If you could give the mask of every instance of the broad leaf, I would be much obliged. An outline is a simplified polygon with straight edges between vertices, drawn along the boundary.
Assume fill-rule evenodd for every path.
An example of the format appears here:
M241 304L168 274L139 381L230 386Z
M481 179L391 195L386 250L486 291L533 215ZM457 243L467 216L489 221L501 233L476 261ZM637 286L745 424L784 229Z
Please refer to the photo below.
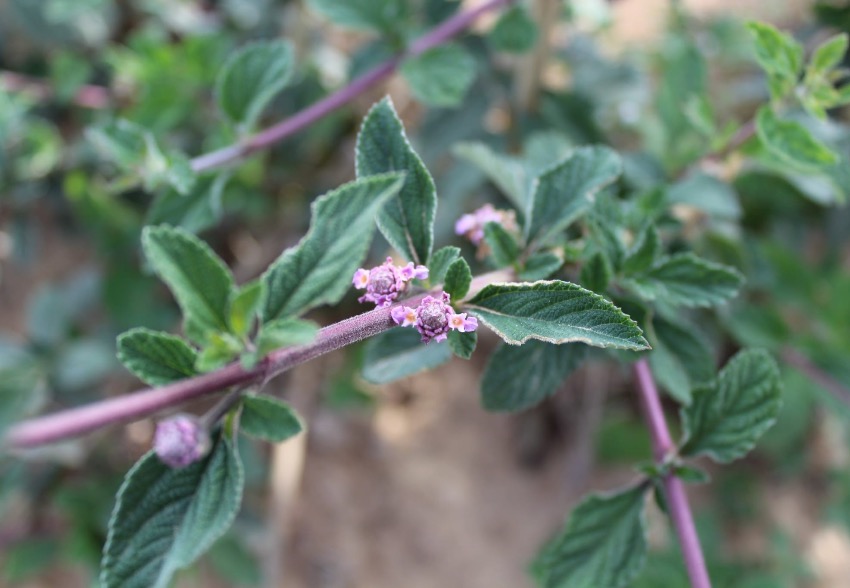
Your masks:
M416 98L430 106L441 107L455 107L460 105L476 76L476 61L464 48L453 43L447 43L428 50L406 60L401 67L401 73L410 86L411 91Z
M457 258L449 267L446 273L443 289L451 296L451 300L454 302L461 301L468 291L472 280L472 274L469 266L464 258Z
M375 105L366 116L357 139L356 156L357 177L389 172L404 172L404 183L397 196L386 204L378 217L378 227L391 245L416 264L427 264L433 247L433 226L437 204L436 190L432 177L410 144L389 96Z
M453 355L447 342L423 344L418 331L408 328L396 328L374 337L366 343L362 375L366 381L376 384L385 384L440 365L448 361Z
M534 240L544 241L555 233L564 229L589 209L597 192L612 183L620 175L622 168L620 157L612 149L602 146L591 146L576 149L564 160L539 176L535 182L532 196L527 208L525 233L527 242Z
M402 24L408 12L407 3L403 0L308 0L310 6L315 10L321 13L334 23L345 27L391 33L398 31L398 27Z
M607 288L608 284L612 277L612 269L606 256L599 251L590 257L582 266L579 280L583 286L588 289L595 292L602 292Z
M660 385L666 389L669 394L684 404L691 403L691 390L697 385L710 381L715 375L714 357L708 343L689 324L675 323L656 317L652 321L654 338L651 338L653 350L649 356L649 362Z
M312 219L310 230L297 245L285 251L262 276L265 287L262 316L264 323L277 318L295 315L325 303L335 304L350 286L353 274L365 258L371 239L374 219L380 209L402 186L402 177L397 173L358 179L316 199L312 205Z
M449 266L460 256L460 250L458 247L450 246L446 246L434 252L428 264L429 270L429 283L436 284L442 283L444 279Z
M300 433L303 429L303 424L294 410L286 403L269 396L248 394L243 397L240 419L240 430L247 435L275 443L284 441Z
M293 345L303 345L312 342L316 337L319 331L318 325L310 321L292 318L281 318L266 323L262 326L256 342L259 353L263 355L277 348Z
M535 283L489 284L465 305L471 312L509 344L519 345L531 339L557 343L581 342L592 346L621 348L635 350L646 349L648 345L636 323L618 308L602 297L575 284L561 281L540 281Z
M153 386L158 386L196 375L195 363L197 358L197 352L180 337L143 328L135 328L120 335L117 340L117 355L122 364L142 381Z
M720 304L736 295L743 283L743 276L733 268L702 259L690 253L683 253L661 259L649 269L621 283L647 300L658 300L668 304L689 307L704 307Z
M519 210L526 210L526 174L525 169L521 162L513 158L496 153L487 145L483 143L469 142L456 144L452 150L454 155L471 163L479 169L514 205Z
M848 45L848 33L842 33L829 38L818 46L812 55L809 66L812 71L819 74L825 74L837 66L840 65L847 51Z
M818 140L804 127L796 121L778 119L769 106L764 106L759 109L756 119L756 128L759 139L766 149L782 163L793 168L805 171L818 171L835 164L839 161L838 155Z
M647 550L647 528L644 515L644 498L646 491L645 486L638 486L618 493L592 496L582 501L573 511L564 529L546 545L532 566L542 588L618 588L626 586L633 581L645 562Z
M216 97L220 108L231 122L245 130L253 127L262 111L273 97L288 84L292 73L294 57L292 46L288 43L280 40L269 40L250 43L236 51L225 63L216 79Z
M803 47L790 36L767 24L750 21L747 25L754 37L756 58L768 77L772 100L778 100L789 94L797 83L803 60Z
M496 50L514 53L523 53L531 49L537 41L538 35L538 29L534 21L523 7L518 5L511 7L504 11L489 34L488 39Z
M659 234L654 225L648 225L640 234L635 242L624 258L622 270L625 275L639 273L649 269L655 262L661 251L661 242Z
M478 338L476 331L462 332L455 330L451 330L448 334L447 342L451 350L454 355L463 359L470 359L476 347Z
M513 235L504 228L501 224L493 222L487 222L484 228L484 238L485 242L489 247L492 258L497 267L505 267L513 265L517 260L520 255L521 251L520 247Z
M227 267L221 260L203 241L183 230L163 225L154 227L145 227L142 236L142 244L147 259L160 278L169 286L183 313L185 333L196 342L203 343L209 332L222 332L228 330L228 309L231 294L234 288L233 279Z
M213 175L199 177L189 194L180 194L175 190L168 190L158 195L148 210L146 224L167 224L182 228L189 232L196 233L217 223L223 214L222 198L224 189L230 178L230 173L226 171Z
M518 411L534 406L557 391L569 374L576 369L586 356L587 347L580 344L555 345L539 341L531 340L520 346L502 345L493 353L482 376L480 386L482 406L489 411Z
M119 491L110 522L102 563L100 581L103 588L167 588L176 571L188 566L196 560L230 527L240 506L244 481L241 462L231 440L219 436L210 455L200 461L181 469L173 469L162 463L152 451L146 454L128 473Z
M681 451L683 455L707 454L717 462L728 463L743 456L751 450L761 435L774 424L781 405L781 386L778 369L775 362L769 354L762 350L744 350L735 355L722 370L714 383L694 390L692 403L681 411L684 429L684 440Z
M560 269L564 264L564 260L554 253L548 252L540 252L529 256L519 274L520 279L527 281L535 281L548 278Z

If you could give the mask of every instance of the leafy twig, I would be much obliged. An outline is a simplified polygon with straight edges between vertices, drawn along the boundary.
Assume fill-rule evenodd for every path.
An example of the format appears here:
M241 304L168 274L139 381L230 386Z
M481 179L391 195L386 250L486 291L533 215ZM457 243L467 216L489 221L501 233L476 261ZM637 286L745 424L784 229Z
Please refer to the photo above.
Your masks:
M664 488L669 510L680 544L692 588L711 588L711 583L706 568L703 554L682 480L673 474L669 473L663 477ZM638 384L639 393L651 434L655 458L658 463L663 463L675 450L675 446L669 433L658 393L647 359L641 359L634 364L634 371Z

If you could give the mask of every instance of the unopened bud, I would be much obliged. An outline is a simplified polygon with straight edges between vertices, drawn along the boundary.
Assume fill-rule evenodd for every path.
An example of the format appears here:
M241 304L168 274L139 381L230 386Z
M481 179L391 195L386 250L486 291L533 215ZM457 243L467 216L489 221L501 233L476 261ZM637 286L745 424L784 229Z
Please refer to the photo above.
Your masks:
M173 468L181 468L189 465L199 460L209 451L211 444L210 436L206 428L198 417L187 414L179 414L158 422L154 438L154 451L162 462Z

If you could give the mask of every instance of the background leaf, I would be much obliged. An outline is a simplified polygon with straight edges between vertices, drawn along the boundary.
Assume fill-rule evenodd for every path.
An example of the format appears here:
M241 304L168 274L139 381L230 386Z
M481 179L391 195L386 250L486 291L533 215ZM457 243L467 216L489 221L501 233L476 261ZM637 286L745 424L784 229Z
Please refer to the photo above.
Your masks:
M462 46L451 43L447 43L433 48L406 60L401 67L401 73L410 86L411 91L416 98L429 106L442 107L454 107L460 104L476 76L476 61Z
M424 344L420 342L421 337L415 329L394 328L369 340L365 347L362 375L368 382L376 384L385 384L438 366L448 361L453 355L447 342Z
M443 282L448 268L460 255L460 248L452 246L447 246L435 251L428 265L429 269L429 282L432 284L438 284Z
M450 330L447 339L449 347L454 355L463 359L470 359L477 345L478 336L476 331L464 332L460 332L456 330Z
M769 106L764 106L759 109L756 119L756 128L759 139L768 150L772 154L785 164L795 168L810 171L816 171L835 164L839 161L838 155L818 140L804 127L796 121L778 119Z
M309 5L315 10L321 13L334 23L342 26L356 29L373 30L379 32L395 32L407 16L408 8L405 0L309 0Z
M275 443L284 441L300 433L303 429L303 424L291 406L273 397L262 395L245 394L242 400L242 409L240 417L240 430L247 435Z
M197 359L197 351L188 345L182 338L165 333L142 328L135 328L120 335L117 340L117 355L122 364L142 381L153 386L158 386L196 375L195 363Z
M496 50L514 53L523 53L531 49L537 41L539 32L537 26L524 7L515 4L504 11L489 34L488 39Z
M446 273L443 289L450 295L453 302L461 300L468 293L472 278L472 274L469 266L465 259L461 257L455 260L449 267Z

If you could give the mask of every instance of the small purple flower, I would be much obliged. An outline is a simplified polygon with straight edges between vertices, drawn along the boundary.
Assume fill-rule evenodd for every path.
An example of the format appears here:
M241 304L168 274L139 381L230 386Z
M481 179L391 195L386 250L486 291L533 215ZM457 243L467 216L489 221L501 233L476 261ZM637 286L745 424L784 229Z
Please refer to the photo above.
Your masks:
M402 267L394 265L391 257L387 257L385 263L368 270L361 268L356 271L353 277L353 286L358 289L366 289L366 294L357 300L362 303L373 302L378 307L389 307L407 287L407 282L413 279L427 279L429 272L428 268L422 265L416 266L411 262Z
M515 216L513 211L495 209L492 205L488 203L471 213L462 215L457 221L455 225L455 234L466 236L474 245L479 246L483 240L484 236L484 227L489 222L494 222L500 224L506 229L510 231L517 231Z
M477 319L473 317L467 317L467 313L456 313L450 304L450 295L443 291L438 297L427 296L423 298L418 307L399 306L392 309L391 315L396 324L404 327L409 326L414 326L422 336L421 341L427 344L433 340L439 342L446 339L449 331L453 329L462 332L474 331L478 325Z
M179 414L159 422L157 425L154 437L154 451L162 462L173 468L180 468L185 467L199 460L209 451L211 443L208 431L203 425L199 418L186 414Z

